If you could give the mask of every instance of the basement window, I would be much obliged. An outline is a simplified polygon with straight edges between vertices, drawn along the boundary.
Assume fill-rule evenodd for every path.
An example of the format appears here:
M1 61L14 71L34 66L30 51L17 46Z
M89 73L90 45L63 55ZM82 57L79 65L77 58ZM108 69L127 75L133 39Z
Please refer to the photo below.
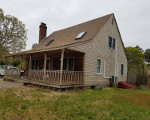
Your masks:
M83 32L79 33L76 37L75 40L81 39L86 33L87 32Z
M54 39L50 40L44 45L46 46L50 45L54 40Z

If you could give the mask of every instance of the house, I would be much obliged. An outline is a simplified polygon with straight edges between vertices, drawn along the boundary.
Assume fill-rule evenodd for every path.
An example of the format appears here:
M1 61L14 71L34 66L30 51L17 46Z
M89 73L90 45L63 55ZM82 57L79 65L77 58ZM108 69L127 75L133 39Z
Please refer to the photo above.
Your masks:
M86 22L67 28L60 30L54 32L47 37L46 35L47 27L45 23L41 23L39 27L39 44L31 50L18 53L6 56L6 60L9 57L20 57L21 61L23 58L25 61L25 77L26 81L31 82L37 84L42 84L52 86L52 87L63 88L75 86L106 86L110 85L110 79L113 79L117 81L125 81L127 78L127 60L124 48L124 46L114 14L110 14L87 22ZM16 80L20 79L20 71L11 69L13 70L6 70L5 74L4 79L12 79Z

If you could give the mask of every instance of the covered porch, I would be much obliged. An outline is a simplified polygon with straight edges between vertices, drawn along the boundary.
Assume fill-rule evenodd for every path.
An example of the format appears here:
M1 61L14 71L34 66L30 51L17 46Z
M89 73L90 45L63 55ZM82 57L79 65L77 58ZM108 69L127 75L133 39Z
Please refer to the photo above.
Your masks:
M20 58L21 64L19 69L5 69L5 72L4 79L8 79L17 80L15 81L23 80L29 83L44 84L50 86L54 86L58 88L65 87L79 86L83 86L84 84L84 53L79 52L68 49L59 49L57 50L53 50L28 53L24 53L16 55L6 56L6 62L8 57L12 57L14 62L14 58ZM22 60L26 61L25 62L24 74L23 76L21 75L22 65Z

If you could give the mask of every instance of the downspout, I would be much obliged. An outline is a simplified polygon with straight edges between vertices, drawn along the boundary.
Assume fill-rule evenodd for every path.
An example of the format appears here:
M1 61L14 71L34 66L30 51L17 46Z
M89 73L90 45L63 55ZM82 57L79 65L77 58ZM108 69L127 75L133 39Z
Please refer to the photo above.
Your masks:
M116 52L115 57L115 77L118 77L118 69L117 56L117 39L116 41L116 50L115 54ZM106 74L105 66L105 60L104 62L104 78L109 79L107 78L112 78L110 77L106 77L106 76L105 72Z
M117 39L116 41L116 50L115 54L116 52L115 57L115 77L118 77L118 72L117 68L118 70L117 59Z

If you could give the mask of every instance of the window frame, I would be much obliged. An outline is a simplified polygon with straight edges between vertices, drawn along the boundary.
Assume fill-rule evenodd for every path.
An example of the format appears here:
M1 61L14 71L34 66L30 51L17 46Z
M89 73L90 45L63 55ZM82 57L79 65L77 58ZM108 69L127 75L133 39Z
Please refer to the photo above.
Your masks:
M108 47L114 49L115 51L116 45L116 39L110 36L108 38ZM114 45L114 43L115 43L115 44Z
M102 60L101 59L97 59L97 61L96 72L97 74L101 74L101 70ZM97 62L100 61L100 64ZM99 73L98 71L99 68Z
M74 57L65 57L63 61L63 70L70 71L74 71ZM72 65L73 69L71 70L69 70L69 65L70 67L69 63L69 59L73 59L73 67ZM65 58L67 61L67 65L65 70L64 68L64 62Z
M112 48L112 40L113 38L109 36L108 43L108 47L111 48Z
M40 60L38 59L32 59L32 65L31 66L32 70L39 70L40 66L39 65ZM37 68L36 66L37 63Z
M124 64L121 64L121 76L125 75L124 74Z
M112 49L115 49L116 47L116 39L114 37L112 40ZM115 44L114 45L114 43L115 43Z
M48 58L46 60L46 70L51 70L51 60L52 59ZM49 68L50 69L47 69L47 65ZM48 62L49 60L49 64L48 66Z

